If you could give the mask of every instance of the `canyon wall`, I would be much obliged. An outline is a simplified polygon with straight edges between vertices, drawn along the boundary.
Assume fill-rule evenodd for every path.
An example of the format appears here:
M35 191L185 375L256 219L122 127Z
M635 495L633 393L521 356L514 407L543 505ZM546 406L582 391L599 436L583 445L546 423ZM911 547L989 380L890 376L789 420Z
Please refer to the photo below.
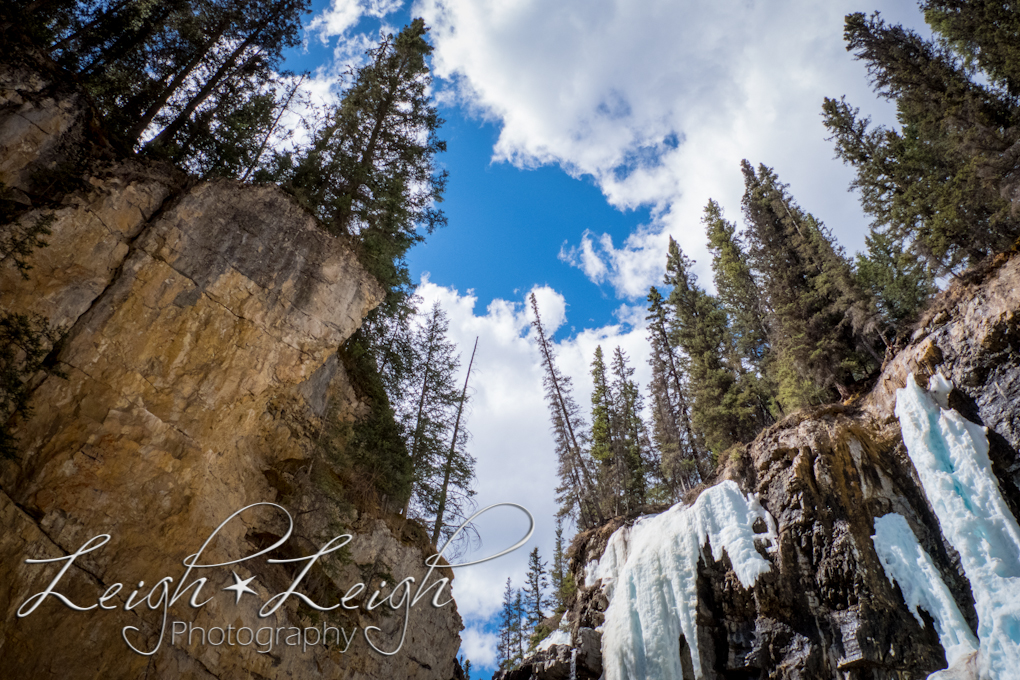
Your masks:
M454 604L432 606L432 591L408 611L399 592L377 609L366 606L370 593L392 594L399 579L453 578L448 568L428 573L424 560L433 549L421 528L383 510L365 511L342 501L344 490L319 445L324 419L352 423L368 411L337 358L337 351L384 293L348 248L329 235L281 189L229 181L196 182L170 166L117 156L105 142L89 104L41 61L0 68L0 177L7 200L19 205L21 225L46 217L51 233L28 257L26 279L9 258L0 264L2 310L46 321L60 333L43 370L31 381L30 413L7 424L19 443L16 457L0 461L0 647L5 677L118 678L405 678L445 680L455 676L461 623ZM277 632L271 651L238 638L231 644L172 637L174 621L199 627L270 628ZM302 575L297 591L323 605L334 605L356 582L368 587L349 607L320 612L291 596L275 613L260 618L258 608ZM74 559L53 590L88 611L76 611L50 596L27 616L18 617L30 595L43 592L67 562L29 563L67 557L102 533L109 542ZM137 603L164 577L173 577L172 589L206 576L198 608L190 605L191 589L165 611L158 588L142 606L126 608L139 580ZM326 626L354 635L351 641L297 648L286 641L292 630ZM278 503L254 507L222 526L197 563L228 564L280 543L273 553L216 568L195 569L186 580L184 563L231 514L254 503ZM304 561L337 535L353 534L352 543L312 563ZM38 196L55 180L71 183L56 205ZM233 571L255 594L221 590L235 582ZM100 596L118 582L125 586L96 608Z

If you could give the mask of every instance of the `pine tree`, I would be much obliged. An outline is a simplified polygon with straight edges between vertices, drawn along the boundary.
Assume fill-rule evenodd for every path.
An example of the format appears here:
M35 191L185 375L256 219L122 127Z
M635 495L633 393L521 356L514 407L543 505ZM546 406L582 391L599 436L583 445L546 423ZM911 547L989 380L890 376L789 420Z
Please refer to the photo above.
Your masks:
M502 608L500 618L497 647L497 653L500 669L508 670L513 667L516 654L516 645L515 632L519 620L515 608L515 592L510 578L508 577L503 594Z
M526 612L522 590L516 589L513 604L513 613L514 621L512 631L513 632L514 660L515 665L519 664L524 657L526 633Z
M937 291L933 276L924 262L905 249L902 241L890 235L888 230L873 230L866 238L866 253L856 255L856 275L862 288L870 291L889 327L897 331L905 331L910 329Z
M410 495L404 509L405 516L418 518L439 529L438 535L443 535L445 523L442 516L463 516L473 494L470 485L473 478L474 460L465 450L467 432L458 419L467 392L457 389L455 375L459 367L456 347L448 338L449 320L437 302L414 328L409 339L409 355L404 358L400 381L393 392L398 418L404 429L414 475Z
M590 455L602 466L609 469L612 465L613 441L611 426L611 417L612 399L606 377L606 368L601 346L597 346L591 366L591 374L593 382L593 390L591 395L592 417Z
M432 543L438 547L440 536L448 536L456 531L468 517L467 510L471 507L470 500L475 492L469 487L474 474L474 459L463 450L467 432L460 428L464 409L468 399L467 390L479 339L476 337L457 408L457 412L445 461L442 466L442 480L439 486L439 496L432 536Z
M967 64L977 66L989 76L989 80L1003 88L1014 98L1020 97L1020 14L1015 5L1001 1L981 0L926 0L920 4L927 23L949 43L955 51L965 57Z
M892 332L904 330L918 317L936 290L931 264L922 255L928 248L915 240L916 215L910 210L904 211L903 199L914 181L915 172L905 172L905 165L896 158L897 150L903 150L903 139L896 133L880 127L869 129L870 119L859 117L859 111L842 100L826 99L823 106L826 125L833 134L829 139L836 144L837 156L856 168L857 176L851 183L851 189L858 190L863 210L874 218L866 239L867 253L857 257L858 278L864 288L870 291Z
M564 583L567 566L564 545L562 517L556 517L554 553L552 564L549 574L551 582L552 594L552 604L555 614L562 614L566 609L566 600L564 596Z
M874 227L890 229L889 236L921 253L939 273L951 272L964 264L1009 247L1020 233L1020 226L1002 192L1017 166L1015 143L1020 140L1016 102L975 81L949 48L925 40L915 32L886 24L879 16L847 15L845 33L848 51L867 64L874 89L881 96L896 102L901 130L868 130L867 120L858 120L856 111L843 102L827 100L824 107L825 121L835 140L838 155L857 169L856 187L861 189L864 208L875 217ZM977 47L954 29L947 14L934 12L934 25L950 32L948 44Z
M823 225L796 205L771 169L761 165L756 174L747 161L742 162L746 188L743 205L750 243L750 262L762 283L771 315L773 345L776 356L773 373L778 389L777 399L783 410L788 411L807 405L827 402L846 392L848 386L870 374L882 364L874 346L882 337L878 313L874 303L857 284L851 265Z
M93 98L114 138L129 150L142 146L196 170L238 155L250 161L251 140L271 124L273 110L281 106L270 86L276 80L283 51L298 44L302 16L310 9L307 0L169 0L159 3L136 0L98 2L29 2L27 19L37 37L48 43L54 61L74 74Z
M579 408L571 395L571 382L569 376L564 376L556 366L551 344L548 340L542 327L536 296L532 293L529 300L535 317L532 322L544 371L543 383L546 391L546 398L550 409L556 448L560 484L557 488L557 500L560 505L560 514L576 517L581 527L589 528L605 522L605 518L598 501L598 491L591 473L588 453L582 447L583 424Z
M614 352L611 370L613 376L612 389L613 408L611 412L614 421L613 430L617 433L614 443L613 461L616 472L614 476L618 502L617 515L637 510L646 503L646 451L648 447L648 439L641 416L643 406L641 393L632 377L635 370L628 365L627 357L618 345Z
M727 397L755 433L772 423L781 411L772 397L776 390L770 375L770 363L773 357L769 336L768 321L769 312L754 276L734 224L725 220L718 204L710 200L705 209L703 218L713 259L712 265L718 297L729 320L729 332L733 340L729 362L737 374L737 379Z
M309 148L296 157L286 154L276 157L277 170L272 175L316 214L330 232L343 236L357 236L362 262L389 292L382 314L404 303L410 281L404 257L406 250L447 221L435 204L442 200L447 173L438 169L434 156L447 148L436 136L442 121L430 97L431 79L427 59L433 48L424 40L427 29L421 19L416 19L395 37L389 36L377 48L368 52L368 63L353 76L354 82L338 105L315 132Z
M726 399L737 379L737 374L727 363L726 358L731 344L726 315L718 300L699 287L691 268L693 262L682 253L675 241L670 238L664 283L672 288L666 303L670 310L670 342L685 353L689 361L689 371L692 399L692 425L705 441L708 449L717 455L735 443L745 440L752 430L740 413ZM697 461L701 478L707 478L713 464L703 456Z
M544 591L549 587L547 565L542 561L536 546L529 555L529 563L523 591L527 623L532 630L547 617L542 610L549 604Z
M652 439L658 454L657 474L665 486L667 497L673 501L678 501L682 493L700 481L696 463L703 447L691 425L688 388L684 376L685 358L679 356L670 342L666 309L660 292L653 286L648 294L649 310L649 338L652 378L649 387L652 404Z

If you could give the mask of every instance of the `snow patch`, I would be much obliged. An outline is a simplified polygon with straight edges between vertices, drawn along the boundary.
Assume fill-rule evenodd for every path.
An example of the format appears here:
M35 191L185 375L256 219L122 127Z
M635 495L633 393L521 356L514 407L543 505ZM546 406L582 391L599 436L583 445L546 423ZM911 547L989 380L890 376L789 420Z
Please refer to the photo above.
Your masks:
M877 554L889 580L898 584L908 607L923 628L925 624L917 608L924 608L932 617L950 667L960 659L978 650L977 641L930 557L921 547L904 517L896 513L890 513L875 520L875 533L872 537Z
M544 639L536 646L536 650L543 651L550 649L552 646L559 645L567 646L571 644L571 636L569 631L557 629Z
M775 521L752 494L742 495L736 483L727 480L705 490L692 506L678 505L659 515L642 518L631 527L614 532L598 565L589 571L594 580L601 579L610 604L604 615L602 652L605 680L682 679L679 639L682 634L690 648L695 676L702 676L695 619L697 606L697 564L708 541L714 561L726 553L741 584L749 589L761 574L771 570L771 564L756 549L755 540L764 540L768 551L779 549ZM765 526L764 533L756 534L753 527L758 519Z
M982 679L1015 677L1020 665L1020 528L999 492L998 484L991 470L986 429L966 420L955 411L943 408L909 376L906 387L897 391L896 414L900 421L902 436L925 493L938 519L943 534L959 553L964 572L970 583L978 616L979 674ZM948 382L940 374L929 383L936 395L947 395Z

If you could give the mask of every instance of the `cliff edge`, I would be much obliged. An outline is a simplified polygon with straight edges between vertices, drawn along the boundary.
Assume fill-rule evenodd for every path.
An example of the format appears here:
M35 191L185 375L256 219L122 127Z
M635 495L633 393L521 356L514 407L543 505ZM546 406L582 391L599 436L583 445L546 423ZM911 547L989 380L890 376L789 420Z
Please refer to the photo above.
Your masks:
M434 550L419 528L384 512L336 501L344 492L319 443L325 420L355 422L370 410L337 359L337 350L381 299L383 291L347 248L326 233L280 189L225 180L195 183L170 166L119 157L105 145L88 102L44 67L27 60L0 70L0 177L8 200L18 203L22 225L45 216L51 232L27 257L27 279L10 260L0 263L0 294L4 311L44 318L61 336L47 358L48 370L32 378L29 415L7 423L19 449L14 459L0 461L0 512L5 530L0 538L0 645L5 677L118 678L406 678L446 680L455 676L461 623L454 604L432 606L432 595L412 608L405 608L397 582L411 576L420 587L429 576L424 560ZM319 611L292 594L275 612L260 618L259 607L297 583L296 591L325 607L363 582L363 594L330 611ZM26 601L52 584L54 592L91 611L75 611L51 595L25 616ZM37 199L51 184L83 168L56 204ZM339 535L353 534L351 543L314 561L306 559ZM167 607L170 594L200 577L208 578L194 604L192 588ZM196 564L223 564L186 573L185 560L215 534ZM69 560L95 537L105 534L109 540ZM428 583L452 576L449 569L437 569ZM251 508L219 528L233 513L254 504L277 503ZM382 606L369 609L369 596L378 590ZM254 577L244 588L224 593L223 588ZM215 644L213 629L235 636ZM311 637L329 629L328 645ZM268 645L258 629L272 628ZM276 545L273 553L243 560Z

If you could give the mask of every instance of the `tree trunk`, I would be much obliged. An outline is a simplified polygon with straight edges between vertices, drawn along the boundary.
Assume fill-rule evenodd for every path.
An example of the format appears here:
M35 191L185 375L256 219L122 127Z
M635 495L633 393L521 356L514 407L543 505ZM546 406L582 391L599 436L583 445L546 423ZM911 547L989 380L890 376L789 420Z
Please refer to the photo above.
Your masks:
M448 490L460 421L466 397L466 393L478 342L478 336L475 341L464 384L455 422L451 443L444 470L444 476L436 519L433 530L432 541L433 545L438 546L439 535L442 528Z

